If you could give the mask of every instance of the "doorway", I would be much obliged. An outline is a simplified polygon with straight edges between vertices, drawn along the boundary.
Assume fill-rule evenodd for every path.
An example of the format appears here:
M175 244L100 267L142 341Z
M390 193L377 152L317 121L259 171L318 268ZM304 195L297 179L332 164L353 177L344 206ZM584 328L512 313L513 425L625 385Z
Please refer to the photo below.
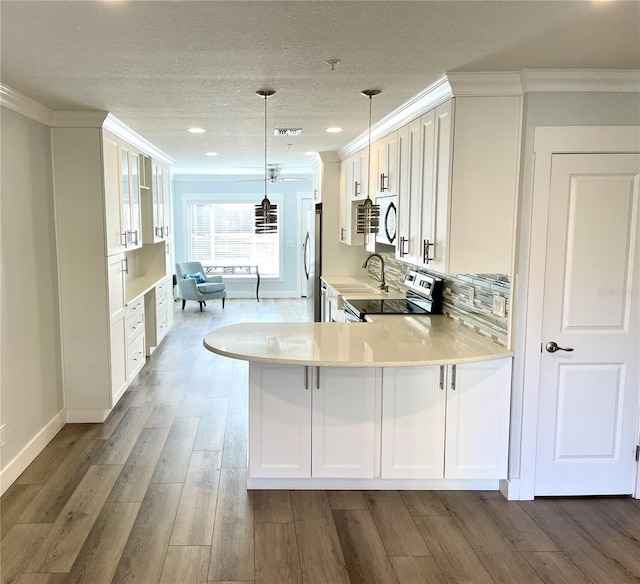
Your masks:
M546 242L546 245L532 245L530 254L525 355L521 498L540 495L640 494L636 448L639 440L640 396L639 358L640 352L640 240L638 218L640 191L640 133L636 127L551 128L536 129L532 230L532 242Z

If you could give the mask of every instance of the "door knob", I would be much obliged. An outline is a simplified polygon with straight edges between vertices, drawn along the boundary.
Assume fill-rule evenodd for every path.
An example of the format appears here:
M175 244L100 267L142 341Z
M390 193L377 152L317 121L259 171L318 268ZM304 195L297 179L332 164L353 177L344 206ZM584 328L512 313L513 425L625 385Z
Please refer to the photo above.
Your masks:
M571 348L565 348L558 346L557 342L551 341L545 345L545 347L546 351L550 353L554 353L558 351L562 351L571 352L575 349Z

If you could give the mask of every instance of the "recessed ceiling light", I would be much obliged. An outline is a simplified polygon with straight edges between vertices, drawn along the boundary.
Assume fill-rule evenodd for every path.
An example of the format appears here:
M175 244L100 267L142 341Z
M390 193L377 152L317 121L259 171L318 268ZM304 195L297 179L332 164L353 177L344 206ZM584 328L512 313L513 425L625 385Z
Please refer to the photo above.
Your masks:
M202 128L196 127L192 127L187 129L187 131L190 133L197 134L204 133L206 129Z
M326 129L326 132L331 133L338 133L342 131L342 128L336 127L331 127Z
M206 152L206 155L209 156L216 156L219 154L216 152Z

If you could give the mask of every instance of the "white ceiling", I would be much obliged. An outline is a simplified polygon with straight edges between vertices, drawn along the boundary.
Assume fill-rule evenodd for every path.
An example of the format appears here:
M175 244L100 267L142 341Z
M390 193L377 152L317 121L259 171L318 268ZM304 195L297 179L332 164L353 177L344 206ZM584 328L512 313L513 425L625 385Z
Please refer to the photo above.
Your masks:
M301 137L268 137L269 163L280 163L286 173L309 164L308 151L337 150L365 131L368 123L368 99L359 95L362 89L377 88L383 91L372 103L374 123L449 71L492 71L531 68L581 68L640 69L640 2L634 1L399 1L192 1L170 0L52 1L0 0L1 82L55 110L106 110L175 159L174 173L215 173L263 167L264 102L254 92L267 86L278 92L267 101L269 134L276 127L302 127ZM192 135L185 131L188 126L206 127L206 134ZM342 126L342 134L326 134L326 127ZM334 71L324 61L340 59ZM220 153L216 158L204 156L207 150Z

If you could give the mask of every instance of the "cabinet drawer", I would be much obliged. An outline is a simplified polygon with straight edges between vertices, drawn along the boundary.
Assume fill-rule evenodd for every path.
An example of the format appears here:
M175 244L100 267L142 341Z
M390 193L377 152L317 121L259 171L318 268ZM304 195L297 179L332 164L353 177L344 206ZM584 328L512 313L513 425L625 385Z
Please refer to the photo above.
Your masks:
M144 298L142 295L131 303L127 305L126 310L126 316L127 320L133 318L137 315L142 314L144 319Z
M168 295L167 297L167 285L166 280L165 282L157 286L155 294L156 300L156 308L158 311L166 309Z
M145 337L143 333L134 339L127 347L127 374L128 382L131 383L140 370L144 365L146 361L145 350Z
M165 299L165 303L162 307L158 307L156 315L156 320L157 338L159 342L162 339L166 333L168 329L166 302L166 297Z

